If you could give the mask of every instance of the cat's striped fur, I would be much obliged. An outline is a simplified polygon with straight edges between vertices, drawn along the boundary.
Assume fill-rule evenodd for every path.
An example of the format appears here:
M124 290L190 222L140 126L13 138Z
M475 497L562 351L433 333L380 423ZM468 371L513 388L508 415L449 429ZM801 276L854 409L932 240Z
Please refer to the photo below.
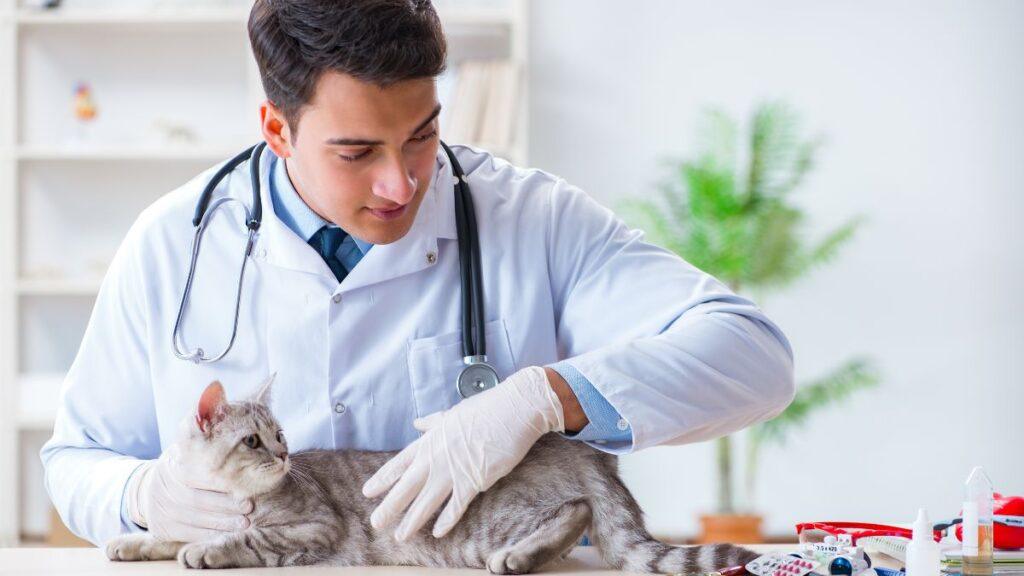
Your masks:
M390 530L380 532L371 527L368 518L380 499L366 499L361 493L361 486L395 452L335 451L314 450L291 455L288 471L271 490L253 496L256 503L249 529L209 541L186 544L157 542L146 534L120 536L107 545L107 555L114 560L178 559L185 567L202 568L305 565L319 563L338 565L413 565L437 567L484 567L497 574L527 573L568 553L586 533L611 567L638 572L697 574L744 563L757 555L737 546L723 544L691 547L671 547L652 538L645 528L640 507L619 478L616 457L552 434L542 438L511 473L477 497L451 533L437 540L428 532L434 521L404 542L395 541ZM221 443L253 433L272 439L278 428L267 406L251 402L228 404L227 417L219 423ZM224 450L225 458L238 458L244 451ZM221 470L240 469L221 462ZM258 458L250 466L261 466Z

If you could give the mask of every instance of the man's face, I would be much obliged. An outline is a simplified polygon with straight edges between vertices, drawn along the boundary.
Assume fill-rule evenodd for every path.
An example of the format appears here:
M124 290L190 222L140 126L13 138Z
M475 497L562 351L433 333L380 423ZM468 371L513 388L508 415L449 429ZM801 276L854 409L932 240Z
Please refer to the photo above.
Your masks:
M318 214L359 239L375 244L389 244L408 234L433 174L438 144L438 104L434 80L430 78L404 81L383 89L340 73L328 72L321 77L314 97L299 115L297 135L292 132L271 103L262 107L264 133L272 150L286 160L289 176L303 200Z

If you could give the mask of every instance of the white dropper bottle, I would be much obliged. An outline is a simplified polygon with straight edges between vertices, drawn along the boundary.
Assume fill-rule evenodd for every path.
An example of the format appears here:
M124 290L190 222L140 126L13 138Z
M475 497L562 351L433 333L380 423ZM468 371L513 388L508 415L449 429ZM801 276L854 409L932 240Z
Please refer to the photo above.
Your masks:
M922 508L918 513L917 519L914 523L912 540L908 543L906 551L906 576L940 576L940 552L938 544L934 541L933 532L933 527L926 510Z

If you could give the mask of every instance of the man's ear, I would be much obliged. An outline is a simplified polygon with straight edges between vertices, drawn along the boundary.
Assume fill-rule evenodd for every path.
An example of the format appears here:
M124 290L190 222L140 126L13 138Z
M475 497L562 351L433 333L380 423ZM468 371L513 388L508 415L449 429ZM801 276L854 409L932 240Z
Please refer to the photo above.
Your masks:
M213 381L205 390L200 398L195 418L199 430L208 436L212 430L213 425L223 419L227 402L223 387L219 381Z
M276 377L276 372L274 372L258 387L256 392L252 398L252 402L270 407L272 385Z
M282 111L271 101L266 100L260 104L261 132L269 148L280 158L289 158L292 154L291 142L292 138L291 128Z

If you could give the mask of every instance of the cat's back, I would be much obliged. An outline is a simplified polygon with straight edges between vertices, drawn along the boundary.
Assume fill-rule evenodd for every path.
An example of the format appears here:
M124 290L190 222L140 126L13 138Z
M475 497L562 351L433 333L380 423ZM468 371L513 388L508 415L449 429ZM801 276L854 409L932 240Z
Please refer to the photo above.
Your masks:
M617 458L594 449L581 442L563 438L556 434L548 434L541 438L530 450L521 463L487 492L492 498L503 492L551 491L550 497L559 500L569 495L589 492L586 486L595 480L617 474ZM380 452L343 449L339 450L310 450L291 455L291 469L288 482L278 492L292 492L298 490L313 498L332 501L335 506L353 511L370 512L380 498L369 499L362 495L362 486L380 467L398 453L394 451Z
M334 484L343 484L356 486L357 491L361 489L362 484L374 474L380 467L398 452L393 451L381 452L345 449L339 450L327 450L317 449L297 453L290 455L292 470L300 473L307 473L314 478Z

